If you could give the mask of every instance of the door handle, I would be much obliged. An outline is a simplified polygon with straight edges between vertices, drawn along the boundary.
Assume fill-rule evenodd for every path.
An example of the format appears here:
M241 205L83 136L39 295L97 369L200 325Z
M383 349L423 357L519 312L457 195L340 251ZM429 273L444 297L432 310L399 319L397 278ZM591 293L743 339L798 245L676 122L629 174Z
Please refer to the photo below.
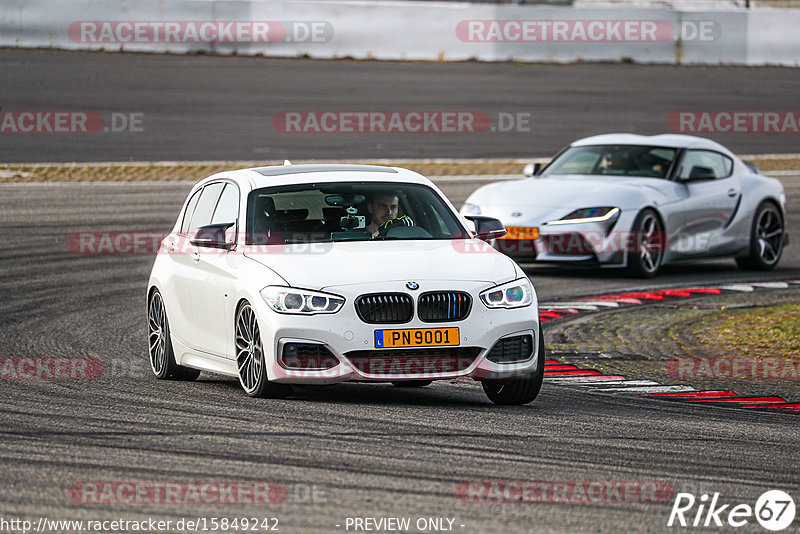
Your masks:
M194 252L192 256L192 257L195 262L199 262L200 258L200 256L198 252Z
M733 197L737 195L739 192L737 188L730 188L727 193L729 197Z

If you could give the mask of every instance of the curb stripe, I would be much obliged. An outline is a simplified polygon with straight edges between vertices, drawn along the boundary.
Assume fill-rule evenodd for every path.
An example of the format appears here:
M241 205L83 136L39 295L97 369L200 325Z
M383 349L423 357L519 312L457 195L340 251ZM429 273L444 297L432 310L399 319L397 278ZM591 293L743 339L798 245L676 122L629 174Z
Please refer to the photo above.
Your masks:
M545 380L553 382L562 383L581 384L586 383L613 382L620 382L625 381L625 377L613 375L599 375L579 377L553 377L545 371Z
M550 373L545 372L545 376L558 377L569 377L586 376L601 375L600 371L592 370L571 370L569 371L557 371Z
M550 382L574 386L591 391L624 394L629 393L639 397L649 397L695 404L715 405L746 409L757 409L790 414L800 414L800 403L787 401L779 396L741 397L730 391L698 391L687 385L664 385L653 381L629 380L619 375L606 375L594 369L581 369L573 365L555 360L547 360L544 372L545 379ZM627 292L573 299L572 301L539 303L541 321L543 322L605 309L642 305L646 301L659 301L674 297L681 298L720 294L724 291L739 292L752 292L758 289L786 289L800 284L800 278L786 281L773 281L725 284L718 287L705 287L673 288L649 291Z
M786 401L780 397L776 397L744 397L728 398L706 399L688 400L685 402L696 403L700 402L723 403L757 404L771 404L786 403Z
M750 292L754 291L753 286L745 285L738 285L730 285L722 286L721 289L731 291L746 292Z
M650 380L628 380L624 380L616 381L612 383L606 383L598 385L600 386L612 386L607 389L615 389L616 386L621 385L628 387L651 386L658 386L662 385L657 382ZM600 390L604 388L598 386L596 389Z
M695 391L695 388L688 386L671 386L655 385L653 386L631 387L611 388L597 389L596 391L618 392L623 393L647 393L660 394L670 392L684 392Z
M735 393L729 391L725 392L703 391L704 392L681 393L673 393L655 394L652 396L665 397L670 397L682 399L703 398L714 398L737 397Z
M751 284L755 287L767 288L776 289L784 289L788 288L788 282L760 282Z
M779 403L777 404L755 405L741 406L741 408L746 409L771 409L775 410L786 411L790 413L800 413L800 403Z

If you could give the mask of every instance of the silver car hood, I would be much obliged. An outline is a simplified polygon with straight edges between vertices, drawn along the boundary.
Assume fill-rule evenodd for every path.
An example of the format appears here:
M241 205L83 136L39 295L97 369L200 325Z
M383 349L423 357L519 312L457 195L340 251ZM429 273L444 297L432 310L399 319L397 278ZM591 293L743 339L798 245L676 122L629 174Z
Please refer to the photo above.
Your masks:
M480 206L505 207L540 207L544 208L567 207L574 209L597 206L615 206L625 210L639 207L646 201L661 204L674 197L675 189L681 185L662 179L643 177L599 177L579 175L561 175L556 178L536 178L513 181L500 182L483 187L474 193L467 201Z
M507 226L523 225L540 225L547 221L560 219L577 209L593 207L614 206L624 210L638 210L644 205L662 206L676 201L686 194L685 186L668 180L644 177L600 177L580 175L561 175L556 178L536 178L495 183L480 188L469 197L466 202L480 206L481 214L500 219Z

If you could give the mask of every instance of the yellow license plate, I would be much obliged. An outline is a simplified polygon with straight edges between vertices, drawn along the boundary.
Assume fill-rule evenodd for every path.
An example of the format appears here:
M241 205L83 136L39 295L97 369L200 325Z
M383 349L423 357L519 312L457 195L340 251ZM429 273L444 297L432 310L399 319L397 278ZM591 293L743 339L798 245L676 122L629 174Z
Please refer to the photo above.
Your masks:
M456 326L451 328L409 329L375 330L374 335L375 348L419 347L436 346L455 346L459 345L459 330Z
M524 227L506 226L507 233L500 239L519 240L535 240L539 238L539 227Z

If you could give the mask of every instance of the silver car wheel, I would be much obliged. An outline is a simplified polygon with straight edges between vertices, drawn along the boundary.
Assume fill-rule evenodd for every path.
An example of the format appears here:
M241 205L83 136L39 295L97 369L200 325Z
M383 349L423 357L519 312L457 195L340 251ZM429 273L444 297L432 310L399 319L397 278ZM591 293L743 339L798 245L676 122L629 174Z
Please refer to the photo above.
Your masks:
M639 251L643 269L651 273L657 271L661 263L663 254L662 231L660 222L655 215L651 213L646 213L641 222L641 237Z
M773 264L777 262L780 257L782 249L783 233L783 225L780 217L773 208L761 211L756 226L756 234L758 242L758 252L761 259L765 264Z
M263 350L259 328L252 308L248 304L244 304L239 310L236 321L236 356L239 379L242 386L247 393L251 394L257 390L261 384L264 363Z
M149 332L148 338L151 369L158 377L164 373L167 362L166 338L167 330L166 317L162 298L159 292L155 292L151 300L148 316Z

